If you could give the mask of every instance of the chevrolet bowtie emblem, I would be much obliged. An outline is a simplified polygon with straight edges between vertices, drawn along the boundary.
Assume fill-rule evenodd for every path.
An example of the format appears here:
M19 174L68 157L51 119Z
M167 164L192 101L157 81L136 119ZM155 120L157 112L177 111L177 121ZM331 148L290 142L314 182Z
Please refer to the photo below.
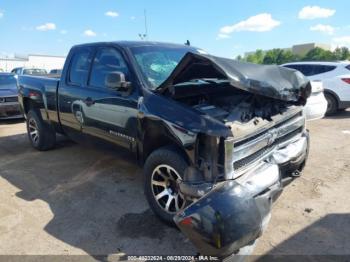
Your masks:
M272 145L276 140L278 137L278 131L275 129L271 130L267 133L269 134L268 139L268 145Z

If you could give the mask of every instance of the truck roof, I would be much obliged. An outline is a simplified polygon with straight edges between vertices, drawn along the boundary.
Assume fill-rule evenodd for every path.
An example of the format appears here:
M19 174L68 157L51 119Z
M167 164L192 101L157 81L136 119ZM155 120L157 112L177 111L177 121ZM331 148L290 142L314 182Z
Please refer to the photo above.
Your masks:
M93 46L97 46L107 44L113 44L119 46L123 48L127 48L143 46L153 46L172 47L186 47L190 48L197 49L197 48L191 46L187 46L183 44L178 44L161 42L147 41L114 41L110 42L99 42L89 43L77 45L73 46L76 47Z

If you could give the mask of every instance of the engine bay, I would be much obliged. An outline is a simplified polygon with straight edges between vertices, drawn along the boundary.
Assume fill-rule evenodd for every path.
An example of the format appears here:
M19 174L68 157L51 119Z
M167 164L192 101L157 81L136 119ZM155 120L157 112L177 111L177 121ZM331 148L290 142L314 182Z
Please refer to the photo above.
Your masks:
M292 103L267 97L237 89L224 82L216 83L209 83L201 81L199 82L176 85L171 88L169 93L173 99L189 106L201 113L216 119L224 123L231 123L233 122L246 123L258 118L265 120L270 121L273 116L284 113Z

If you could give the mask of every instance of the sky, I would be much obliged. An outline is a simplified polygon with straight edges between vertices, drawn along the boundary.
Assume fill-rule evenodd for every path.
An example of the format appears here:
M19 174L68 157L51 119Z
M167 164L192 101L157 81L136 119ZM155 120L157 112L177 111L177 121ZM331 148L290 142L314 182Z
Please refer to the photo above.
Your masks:
M146 9L148 30L148 40L166 42L183 43L189 40L193 46L201 48L214 55L232 57L259 49L284 48L297 44L313 42L329 44L333 46L350 46L350 21L348 17L350 6L350 0L291 0L287 1L281 0L179 0L173 1L147 0L37 0L33 1L17 0L0 0L0 56L10 56L14 54L33 54L66 55L71 46L82 43L104 41L131 40L140 40L139 34L145 34L144 10Z

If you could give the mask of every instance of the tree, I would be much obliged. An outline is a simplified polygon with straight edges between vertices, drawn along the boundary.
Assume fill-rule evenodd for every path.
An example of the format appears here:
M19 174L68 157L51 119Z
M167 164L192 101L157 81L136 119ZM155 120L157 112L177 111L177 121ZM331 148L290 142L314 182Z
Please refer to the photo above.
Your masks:
M308 52L304 57L303 60L306 61L332 61L337 60L334 54L330 51L322 49L323 48L316 47Z
M301 60L299 56L295 54L290 50L285 50L283 53L282 57L278 64L282 64L290 62L295 62Z
M336 60L346 60L350 59L350 52L348 48L347 47L343 47L339 48L339 47L335 49L333 53Z
M279 65L290 62L302 61L327 61L346 60L350 60L350 50L346 47L336 48L333 52L319 48L318 47L311 50L304 56L299 56L295 54L290 50L282 49L273 49L266 52L261 50L257 50L253 53L251 53L242 58L241 56L237 56L236 60L240 60L253 63L262 64L277 64Z
M282 64L280 63L284 61L284 53L283 49L274 49L267 51L263 60L263 64Z
M254 52L256 53L249 54L245 59L245 61L258 64L262 64L263 62L264 56L264 52L261 50L259 49Z

